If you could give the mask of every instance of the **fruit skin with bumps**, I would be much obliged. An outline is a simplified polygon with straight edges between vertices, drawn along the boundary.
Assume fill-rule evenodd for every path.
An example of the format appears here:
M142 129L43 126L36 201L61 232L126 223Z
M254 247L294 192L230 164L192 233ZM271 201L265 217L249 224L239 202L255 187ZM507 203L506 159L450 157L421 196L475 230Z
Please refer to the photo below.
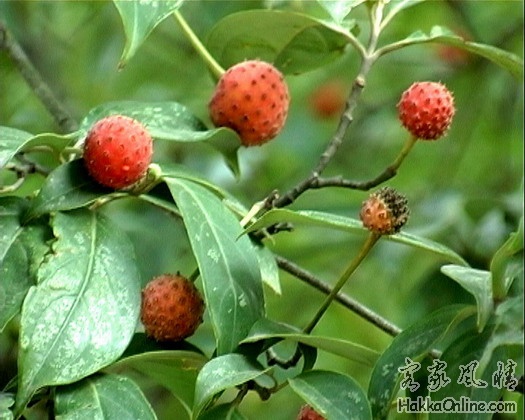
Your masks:
M308 405L303 405L305 406L302 406L297 417L297 420L326 420L325 418L315 411L312 407Z
M209 104L210 117L216 127L229 127L238 133L244 146L254 146L263 144L277 136L283 127L287 117L290 98L288 88L281 73L272 65L266 62L258 60L249 60L237 64L228 69L219 80Z
M146 334L158 341L180 341L192 335L203 321L204 303L199 291L190 280L180 275L165 274L152 279L142 291L141 314L141 321L144 325Z
M408 89L404 91L397 105L399 117L404 127L415 137L425 140L435 140L443 136L447 131L451 123L455 113L454 99L452 94L443 83L425 81L413 83Z
M391 187L383 187L369 196L368 199L363 202L360 213L360 218L367 229L374 233L381 235L388 235L396 233L408 222L409 210L407 204L407 199L401 194Z
M89 174L100 184L109 188L118 189L129 187L141 179L145 174L151 161L153 150L152 138L141 123L131 118L120 115L112 115L97 121L93 126L85 139L83 157L85 166Z

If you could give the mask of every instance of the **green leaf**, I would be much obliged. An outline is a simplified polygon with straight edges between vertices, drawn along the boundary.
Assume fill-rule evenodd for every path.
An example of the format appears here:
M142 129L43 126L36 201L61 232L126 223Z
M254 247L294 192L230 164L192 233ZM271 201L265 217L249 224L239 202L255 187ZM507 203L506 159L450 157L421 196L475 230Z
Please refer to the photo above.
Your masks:
M254 223L246 229L246 233L251 232L268 227L276 223L284 222L297 223L303 223L308 225L326 227L354 233L363 233L368 232L363 226L361 221L343 216L315 211L294 211L286 209L273 209L266 213ZM383 236L381 240L386 240L401 243L413 247L431 252L453 263L468 266L468 263L459 255L447 247L439 243L404 232L396 234Z
M483 270L479 270L461 266L453 265L446 265L441 267L441 272L455 281L463 287L467 291L473 295L477 304L478 319L477 324L479 333L483 330L493 312L494 306L493 302L491 273Z
M138 354L123 358L111 366L111 371L122 372L133 371L138 372L152 379L166 388L179 400L190 416L194 401L194 394L195 384L198 372L207 361L206 357L195 352L175 350L168 351L154 351Z
M267 248L261 245L254 244L255 250L258 260L261 273L262 281L276 293L276 294L281 295L281 287L279 275L279 271L275 257L271 251Z
M208 410L199 416L199 420L243 420L247 419L237 410L237 405L233 403L226 403L217 405Z
M59 420L81 420L85 419L96 420L131 419L149 420L157 418L151 406L138 386L130 379L123 376L103 374L97 374L70 385L57 387L55 398L55 414Z
M65 384L80 380L116 360L127 346L133 334L137 322L140 304L140 280L134 257L133 247L129 240L115 225L96 213L82 210L68 213L58 213L51 222L56 239L52 247L53 252L40 267L38 274L38 284L30 289L23 304L22 310L18 364L19 368L19 381L15 412L20 413L36 390L45 386Z
M480 359L480 369L483 370L489 363L492 358L494 352L498 347L505 346L520 346L522 350L525 342L523 327L524 311L524 298L523 293L508 299L498 305L495 314L494 328L492 334L484 347L483 353Z
M443 352L439 359L447 364L446 373L451 380L449 384L432 393L432 400L443 400L452 396L457 401L464 397L474 401L498 401L503 393L500 388L493 386L492 375L497 370L497 362L506 363L505 352L501 350L493 354L489 363L482 369L478 363L489 338L491 334L490 328L486 328L482 334L478 334L474 329L459 337ZM440 414L430 414L429 419L450 420L489 420L493 418L493 413L442 413ZM472 362L474 375L472 379L486 381L487 387L465 386L464 378L460 380L462 369L465 373Z
M24 299L29 289L36 281L35 275L36 270L48 248L46 242L48 238L48 229L44 226L36 225L23 228L19 222L21 213L25 210L27 203L24 199L12 197L0 198L0 295L0 333L15 315L19 313Z
M437 310L403 331L396 337L381 356L373 369L369 385L368 394L374 418L385 418L388 414L398 381L399 373L398 369L406 365L405 358L415 359L429 352L440 341L452 326L472 314L472 308L461 305L452 305Z
M317 0L320 6L324 8L330 15L334 22L340 25L351 11L354 8L367 1L368 0L351 0L353 1L345 0Z
M507 269L509 263L516 254L523 250L524 244L524 219L521 217L518 229L516 232L512 233L506 242L497 250L492 259L490 266L490 270L492 274L492 278L494 294L497 298L504 298L512 283L514 276L508 276Z
M384 47L385 51L389 51L411 45L434 42L450 45L460 48L488 59L498 65L507 70L515 77L521 80L524 74L523 67L523 59L509 52L493 46L474 42L466 41L448 28L440 26L434 26L428 35L420 30L412 34L403 40L395 43L395 48L388 46Z
M30 207L24 216L25 222L47 213L70 210L89 206L101 197L113 193L113 190L104 187L95 182L89 175L84 166L82 158L59 166L48 175L38 194L32 202Z
M14 417L12 412L10 409L14 404L14 397L12 394L8 393L0 392L0 420L13 420Z
M29 133L16 129L4 126L0 126L0 168L3 168L15 155L23 146L33 135Z
M0 126L0 168L2 168L19 152L30 149L37 146L45 146L50 148L56 153L58 153L70 143L76 134L64 135L49 133L40 134L35 136L29 133L16 129L8 127Z
M379 353L362 345L345 340L327 337L316 336L305 334L298 330L285 324L274 322L265 318L257 322L253 327L249 334L243 341L243 343L250 343L275 338L282 338L305 344L328 352L362 364L368 366L374 366L379 357Z
M241 143L238 134L229 128L216 128L208 129L201 120L194 116L188 108L178 102L151 102L119 101L105 103L91 110L83 120L80 129L81 137L85 137L93 124L104 117L117 114L127 116L138 120L146 127L153 138L158 139L188 143L197 142L208 142L222 154L235 175L239 175L239 167L237 153Z
M228 15L212 28L207 41L207 46L211 54L226 68L246 59L256 58L272 63L284 73L300 73L318 68L342 55L348 42L346 35L320 21L308 16L290 12L270 10L250 10Z
M247 235L240 237L242 230L239 222L214 194L196 183L181 178L164 178L183 217L188 236L200 270L207 307L215 334L218 354L228 353L235 349L240 341L246 336L252 326L264 313L264 302L261 278L254 249Z
M142 0L138 1L120 0L113 0L122 20L126 37L126 44L118 68L122 68L131 58L158 24L182 5L183 0Z
M302 374L288 381L292 389L300 396L320 414L324 417L331 420L346 420L353 419L366 420L372 418L369 404L365 393L357 383L349 376L334 372L319 370L303 372Z
M256 378L268 371L256 362L252 362L242 355L232 353L214 358L207 363L198 374L195 390L195 401L193 413L193 418L197 418L204 408L213 398L217 394L225 390L247 382Z
M201 141L210 138L213 133L207 131L206 126L198 119L182 104L175 102L149 102L127 101L119 101L117 102L108 102L91 109L81 123L80 128L81 132L87 134L94 123L103 118L112 115L123 115L137 120L143 124L148 130L152 137L159 139L188 142Z

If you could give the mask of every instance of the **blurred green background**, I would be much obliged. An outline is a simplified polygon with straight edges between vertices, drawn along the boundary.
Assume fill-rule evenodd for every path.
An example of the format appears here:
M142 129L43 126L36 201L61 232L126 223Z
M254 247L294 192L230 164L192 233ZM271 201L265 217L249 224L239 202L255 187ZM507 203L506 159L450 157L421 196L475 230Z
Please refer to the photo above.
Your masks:
M417 144L395 178L387 183L407 195L412 214L405 231L444 243L464 257L474 268L487 269L492 255L516 227L523 210L523 82L487 60L432 44L411 47L384 57L375 64L344 143L326 173L356 180L371 179L392 162L408 136L398 121L395 106L401 94L412 82L420 80L442 81L454 92L457 112L448 136L442 140ZM94 106L113 100L180 101L208 124L207 105L214 86L213 79L173 19L166 19L154 32L122 71L116 69L125 42L121 20L113 4L105 1L35 2L0 1L0 16L57 95L78 121ZM155 160L181 162L236 195L248 208L276 188L282 193L309 174L337 126L338 115L322 116L315 107L315 98L322 86L335 81L343 93L348 92L358 66L356 53L350 48L342 57L319 70L287 77L292 99L288 122L279 137L264 147L240 150L241 178L235 179L219 154L207 145L178 145L156 142ZM343 291L403 328L434 309L455 302L471 302L472 298L438 269L445 262L430 254L401 245L380 242ZM445 25L470 40L493 45L523 56L523 1L454 1L426 2L402 12L385 32L380 44L402 39L418 29L427 31L434 25ZM144 283L159 273L179 271L189 275L196 266L183 227L173 217L133 199L113 203L103 210L126 229L134 240ZM278 254L290 259L327 281L334 282L359 247L364 237L299 226L291 233L280 233L268 245ZM0 50L0 124L36 133L55 132L59 129L4 53ZM314 1L190 1L180 10L202 40L217 21L233 12L252 8L272 7L328 17ZM282 272L282 296L266 290L269 317L302 327L311 317L324 297L298 280ZM352 340L381 351L391 341L390 337L338 305L333 305L314 333ZM306 192L292 207L298 209L316 209L357 218L359 206L369 193L334 188ZM264 403L251 393L240 407L249 419L293 419L302 401L287 387ZM350 361L321 352L316 368L337 369L352 375L366 388L370 370ZM160 419L177 419L177 403L154 387L149 395ZM351 12L361 29L360 39L365 40L369 29L364 6ZM205 326L190 340L211 352L210 330ZM0 357L9 360L12 338L4 336L0 344ZM26 186L23 193L30 193L38 179ZM159 242L159 231L166 235Z

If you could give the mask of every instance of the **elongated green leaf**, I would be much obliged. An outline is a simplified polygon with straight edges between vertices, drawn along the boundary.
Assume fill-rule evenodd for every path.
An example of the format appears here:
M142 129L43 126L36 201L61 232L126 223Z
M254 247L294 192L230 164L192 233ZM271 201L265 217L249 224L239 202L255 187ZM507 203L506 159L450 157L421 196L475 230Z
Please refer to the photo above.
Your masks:
M305 344L357 362L369 366L373 366L379 358L379 353L367 347L349 341L327 337L315 336L302 333L296 329L288 325L271 321L265 318L257 322L252 329L249 334L242 342L247 343L276 338L283 338Z
M194 401L194 390L198 372L207 361L204 356L195 352L176 350L169 351L154 351L138 354L123 358L111 366L111 371L121 372L136 371L154 380L171 391L174 396L179 400L190 416Z
M120 0L114 0L114 3L121 17L123 23L126 36L126 43L119 65L121 69L136 52L153 30L158 24L182 5L183 0L142 0L138 1Z
M209 34L207 44L209 51L223 66L227 68L248 58L258 58L272 63L284 73L299 73L315 69L339 57L344 51L348 41L344 34L311 17L295 13L271 10L251 10L228 15L213 28Z
M441 267L442 273L459 283L463 288L473 295L477 303L478 319L477 323L478 327L478 331L482 331L491 315L494 307L493 303L492 284L491 273L483 270L479 270L455 265L446 265Z
M195 401L193 415L193 419L197 418L206 405L217 394L229 388L232 388L263 375L269 369L265 369L260 365L247 359L245 356L233 353L214 358L207 363L198 374L195 392Z
M183 217L193 251L197 260L203 284L207 307L216 337L218 354L230 353L247 334L252 326L264 314L264 302L260 272L254 249L247 236L239 237L242 232L239 222L215 195L196 183L183 179L167 178L165 180Z
M426 317L403 331L396 337L380 357L373 370L369 385L368 394L374 418L386 418L399 380L399 373L398 369L405 366L407 357L413 360L430 351L449 329L449 327L472 314L472 308L459 305L455 305L442 308Z
M38 146L45 146L52 149L54 152L58 153L72 141L77 134L75 133L68 135L61 135L50 133L44 133L35 136L29 133L16 129L8 127L0 126L0 168L4 167L17 153Z
M30 289L23 304L20 330L19 371L19 383L15 412L20 413L34 392L43 386L66 384L82 379L116 360L122 353L132 337L138 317L140 302L140 282L132 245L129 240L115 225L99 215L88 211L75 211L67 214L57 213L52 222L56 240L53 245L53 252L40 267L38 274L38 284Z
M333 214L314 211L294 211L286 209L273 209L266 213L253 224L249 226L246 232L251 232L265 228L279 222L302 223L309 225L326 227L354 233L363 233L368 231L363 226L361 221L343 216ZM468 263L459 255L447 247L439 243L404 232L396 234L383 236L383 240L393 241L434 253L453 263L468 266Z
M48 175L38 194L32 202L30 207L24 216L25 222L44 214L56 211L65 211L88 206L101 197L110 194L113 190L103 187L94 181L89 175L84 166L83 161L79 159L59 166Z
M493 46L474 42L466 41L448 28L440 26L434 26L428 35L420 30L412 34L403 40L395 43L395 49L412 45L432 42L445 44L460 48L488 59L496 64L509 71L512 75L518 79L523 78L523 59L509 52ZM392 50L388 45L384 51Z
M0 333L12 317L19 313L23 301L29 289L36 281L36 270L44 255L49 250L46 242L48 238L48 232L45 226L36 226L22 227L19 221L24 210L27 206L27 202L23 199L12 197L0 198L0 320Z
M56 391L55 402L55 414L59 420L82 420L87 419L96 420L131 419L152 420L157 418L151 406L138 386L130 379L123 376L104 374L97 374L70 385L58 387Z
M320 414L328 419L335 420L346 420L353 419L366 420L372 418L370 407L365 393L355 380L348 376L340 373L319 370L304 372L304 373L288 381L292 389L307 402Z
M492 259L490 269L492 276L493 287L495 296L500 299L505 296L515 277L507 275L507 267L513 256L524 249L524 220L522 215L517 231L511 234L507 241L497 250Z

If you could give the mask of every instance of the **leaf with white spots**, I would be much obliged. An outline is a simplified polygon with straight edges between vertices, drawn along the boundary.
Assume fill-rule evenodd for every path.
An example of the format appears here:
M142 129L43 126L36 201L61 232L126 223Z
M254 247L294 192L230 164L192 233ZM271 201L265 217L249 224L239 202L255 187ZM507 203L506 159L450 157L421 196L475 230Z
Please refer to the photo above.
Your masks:
M261 276L255 251L247 235L241 236L242 230L240 223L233 214L216 195L200 185L185 179L177 178L164 178L182 215L189 239L200 270L208 313L211 319L217 343L217 353L222 354L232 352L248 333L255 322L264 315L264 302Z
M85 137L94 123L101 119L110 115L123 115L135 119L143 124L154 139L187 143L200 142L208 142L221 153L234 173L238 174L239 170L237 158L237 152L241 144L238 134L231 129L222 127L210 129L185 106L176 102L151 102L120 101L104 103L92 109L82 121L79 132L79 138Z
M368 395L374 417L378 419L386 418L391 406L400 375L398 369L405 366L407 357L413 360L425 355L430 351L444 338L445 334L450 335L452 328L465 320L472 320L476 310L475 306L451 305L437 310L406 329L396 336L390 345L383 353L377 362L372 372L368 390Z
M320 414L326 418L333 420L368 420L372 418L369 404L365 393L355 380L348 376L339 373L319 370L303 372L302 374L288 381L292 389L300 396Z
M138 386L129 378L122 376L110 374L97 374L79 382L69 385L58 387L55 396L55 415L61 420L82 420L86 419L95 420L128 419L153 420L157 418L151 406Z
M21 320L18 361L19 371L15 412L20 413L36 390L45 386L66 384L80 380L115 361L124 351L132 337L138 317L140 304L140 281L131 242L112 222L97 214L83 209L68 213L57 213L52 220L53 231L56 239L52 246L52 250L38 271L38 283L30 289L23 304Z
M20 310L26 294L35 281L35 271L48 248L46 242L48 238L46 226L38 225L23 227L20 223L20 217L27 205L27 201L16 197L5 197L0 199L0 324L0 333L6 325Z
M121 17L123 23L126 36L126 43L119 65L121 69L134 54L158 24L182 5L183 0L139 0L135 1L123 0L114 0L114 3Z

